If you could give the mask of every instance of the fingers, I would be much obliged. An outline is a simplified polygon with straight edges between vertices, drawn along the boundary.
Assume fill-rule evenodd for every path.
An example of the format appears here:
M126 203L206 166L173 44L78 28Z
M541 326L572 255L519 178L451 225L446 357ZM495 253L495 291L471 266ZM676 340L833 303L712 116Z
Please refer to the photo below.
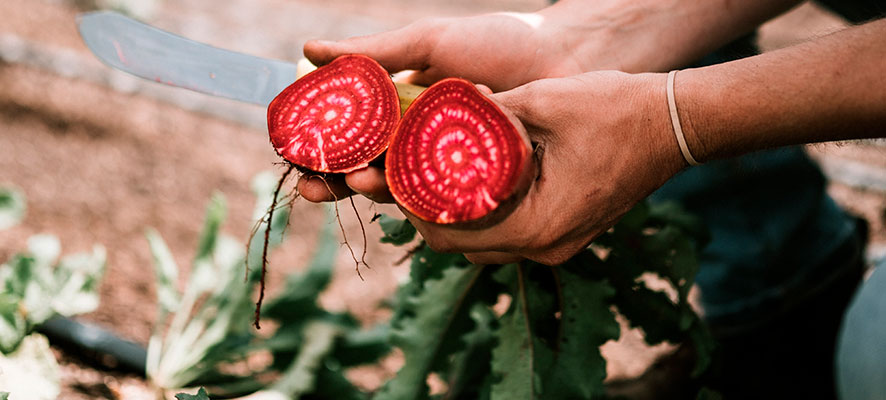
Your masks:
M342 55L349 54L364 54L374 59L390 72L394 72L411 69L416 70L424 70L428 65L428 60L436 40L433 32L439 24L430 19L417 22L396 30L367 36L355 37L340 41L323 41L313 40L306 43L304 47L304 55L316 65L323 65Z
M321 177L314 175L304 175L299 178L297 186L300 196L311 202L323 202L332 201L345 198L353 194L351 190L340 176L333 176Z
M383 170L379 168L370 166L366 168L348 173L345 178L345 182L350 189L376 202L383 203L393 203L394 199L389 190L387 184Z
M489 96L493 94L493 93L492 89L487 86L483 84L476 84L477 89L482 93L487 96Z
M383 170L376 167L369 167L343 175L332 175L322 178L318 176L305 175L299 178L297 185L300 195L308 201L317 202L323 202L332 201L350 196L356 192L378 203L393 203L394 200L388 189Z

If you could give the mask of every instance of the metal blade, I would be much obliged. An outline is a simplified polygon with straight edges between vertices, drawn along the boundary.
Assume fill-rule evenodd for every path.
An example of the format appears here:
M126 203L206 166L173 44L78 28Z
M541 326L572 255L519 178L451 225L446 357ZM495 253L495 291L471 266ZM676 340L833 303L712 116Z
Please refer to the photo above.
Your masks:
M296 64L261 58L214 47L163 31L114 12L101 11L82 14L78 17L79 31L85 43L98 58L109 66L146 79L216 96L267 106L275 96L296 79Z

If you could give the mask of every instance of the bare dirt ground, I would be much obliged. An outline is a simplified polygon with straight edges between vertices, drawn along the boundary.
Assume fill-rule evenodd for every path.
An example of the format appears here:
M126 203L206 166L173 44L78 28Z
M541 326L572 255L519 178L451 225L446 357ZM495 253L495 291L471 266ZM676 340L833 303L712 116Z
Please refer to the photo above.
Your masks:
M191 111L137 92L123 92L88 80L60 76L58 72L15 63L0 63L0 184L12 184L25 192L29 208L24 224L0 234L0 260L5 260L24 246L28 236L41 232L59 236L65 253L85 251L100 243L108 250L108 268L102 288L100 309L82 318L109 328L123 337L146 345L154 318L155 304L152 265L143 231L150 226L157 229L167 241L179 265L186 268L194 251L205 205L216 190L227 196L229 211L225 232L244 241L251 227L253 199L248 182L257 172L275 168L276 157L261 127L216 117L205 111ZM280 59L298 59L303 41L314 37L337 38L394 28L424 16L463 15L499 10L530 11L545 4L539 0L379 0L233 1L183 0L178 1L146 1L145 18L156 25L219 46ZM375 268L364 272L365 282L356 277L349 254L342 248L336 280L321 301L330 308L351 310L368 324L385 316L376 306L391 293L406 272L406 266L392 266L403 250L377 244L379 228L369 225L368 263ZM85 58L89 57L76 32L75 17L89 1L39 0L4 0L0 5L0 34L13 35L49 49L60 49ZM152 399L152 392L139 376L94 368L58 350L63 372L63 399ZM292 215L293 233L271 260L271 292L286 274L303 266L313 247L315 234L323 224L333 223L322 206L297 202ZM764 43L769 49L786 45L800 37L819 34L839 25L814 10L802 10L787 17L787 24L766 26ZM885 193L836 183L832 192L840 202L870 220L876 244L886 241L884 223ZM645 349L635 331L619 344L606 347L611 376L638 376L663 349ZM812 148L818 158L860 160L882 166L886 159L884 147L847 145ZM352 376L366 386L375 386L394 369L395 360L384 367L357 371ZM357 219L345 211L342 220L351 238L359 237ZM376 209L361 199L357 205L365 222ZM256 107L234 105L253 117L264 112ZM377 211L397 214L395 208L378 206Z

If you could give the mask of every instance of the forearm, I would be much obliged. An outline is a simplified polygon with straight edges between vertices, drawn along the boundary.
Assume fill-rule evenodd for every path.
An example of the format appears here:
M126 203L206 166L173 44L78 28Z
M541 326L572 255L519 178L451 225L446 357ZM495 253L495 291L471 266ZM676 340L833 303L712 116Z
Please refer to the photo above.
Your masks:
M815 142L886 136L886 57L886 19L849 29L806 43L754 57L709 67L682 71L676 77L676 101L689 148L695 157L704 161L777 146Z
M564 41L558 44L570 48L582 62L582 70L612 69L630 72L654 72L683 67L735 39L752 31L759 25L798 4L800 0L748 0L744 1L724 0L610 0L603 1L563 0L539 12L544 18L543 28L562 29Z

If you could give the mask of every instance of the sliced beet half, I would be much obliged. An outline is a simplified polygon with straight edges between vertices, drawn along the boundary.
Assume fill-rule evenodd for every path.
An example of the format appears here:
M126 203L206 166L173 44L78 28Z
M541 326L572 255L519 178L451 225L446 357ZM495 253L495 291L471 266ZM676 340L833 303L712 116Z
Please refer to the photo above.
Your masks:
M413 102L400 121L385 160L387 184L397 203L422 220L444 224L454 224L490 220L491 215L523 191L531 180L532 159L530 142L521 125L505 113L470 82L462 79L449 78L432 85Z
M387 71L371 58L361 55L344 55L300 78L281 92L268 106L268 126L271 143L281 157L300 167L317 172L344 173L365 167L386 150L400 116L400 107L397 91Z

